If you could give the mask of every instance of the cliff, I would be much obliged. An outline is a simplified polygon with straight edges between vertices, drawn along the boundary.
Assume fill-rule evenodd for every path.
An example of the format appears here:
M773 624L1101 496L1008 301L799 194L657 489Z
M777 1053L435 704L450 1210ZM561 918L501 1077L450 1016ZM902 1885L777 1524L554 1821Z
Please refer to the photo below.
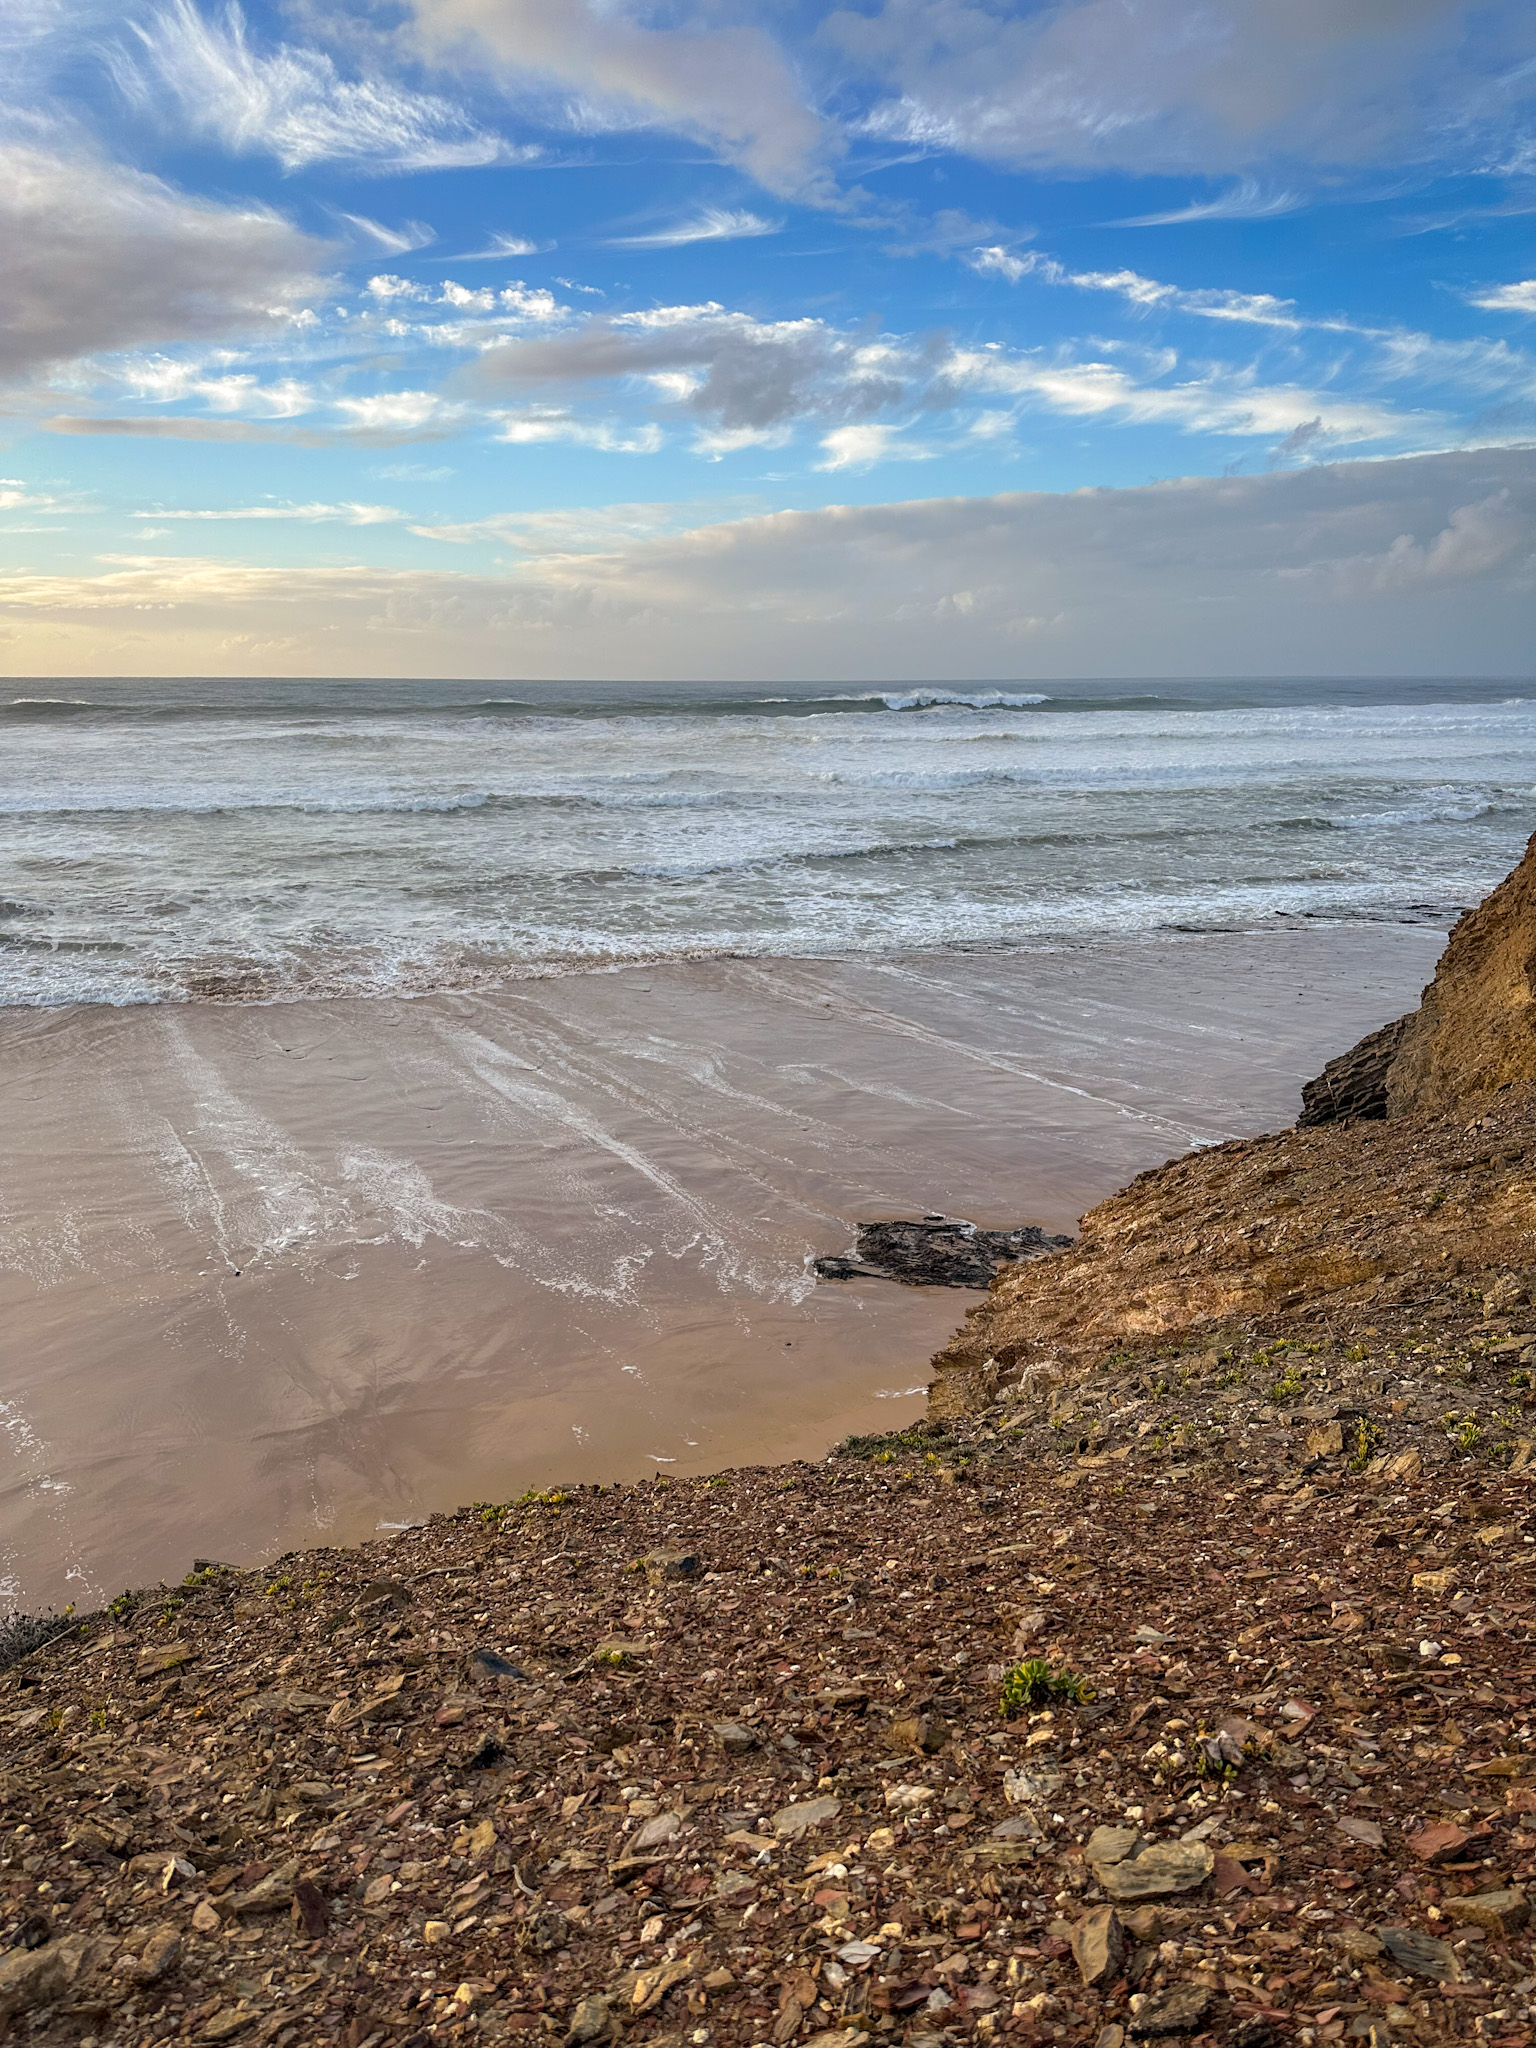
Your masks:
M1534 837L1520 863L1480 906L1466 914L1455 928L1419 1009L1409 1019L1387 1072L1388 1114L1393 1117L1452 1109L1512 1086L1536 1081L1536 841Z
M1459 920L1418 1009L1367 1036L1304 1088L1301 1126L1446 1110L1481 1099L1509 1086L1536 1081L1536 841L1533 837L1519 865L1482 903Z
M1063 1387L1119 1352L1132 1361L1236 1333L1242 1340L1372 1346L1389 1320L1452 1354L1485 1341L1484 1301L1512 1310L1527 1302L1536 1253L1536 839L1512 874L1456 925L1418 1010L1367 1037L1307 1086L1297 1129L1184 1156L1149 1174L1084 1216L1076 1245L1052 1258L1006 1269L936 1361L929 1409L937 1417L979 1413L1012 1389Z

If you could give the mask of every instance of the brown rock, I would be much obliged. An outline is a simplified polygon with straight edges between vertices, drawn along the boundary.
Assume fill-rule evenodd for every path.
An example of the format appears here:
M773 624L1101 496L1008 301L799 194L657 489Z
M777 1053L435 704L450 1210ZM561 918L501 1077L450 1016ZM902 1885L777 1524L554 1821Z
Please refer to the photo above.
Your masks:
M818 1828L836 1817L840 1811L840 1801L834 1797L826 1796L790 1805L773 1814L771 1825L775 1834L783 1839L796 1840L812 1829Z
M1395 1963L1412 1974L1443 1982L1459 1982L1462 1973L1454 1951L1449 1943L1416 1930L1404 1927L1382 1926L1376 1930L1387 1953Z
M1136 2003L1129 2024L1131 2034L1142 2038L1199 2032L1205 2021L1212 2001L1212 1992L1204 1985L1182 1984L1148 1996Z
M1530 1918L1530 1907L1524 1892L1514 1887L1495 1890L1446 1900L1441 1908L1447 1917L1455 1921L1483 1928L1491 1934L1508 1935L1524 1929Z
M1433 1864L1457 1860L1471 1839L1467 1832L1451 1823L1433 1823L1410 1838L1407 1844L1420 1861Z
M247 1889L233 1893L224 1902L224 1911L228 1914L260 1913L286 1906L292 1901L299 1866L298 1859L293 1859L260 1879Z
M1091 1836L1083 1852L1101 1886L1116 1903L1160 1898L1197 1887L1212 1875L1215 1860L1212 1850L1204 1843L1159 1843L1142 1840L1126 1828L1100 1827Z
M1077 1922L1071 1933L1072 1951L1084 1984L1092 1988L1111 1983L1122 1974L1126 1949L1125 1934L1118 1914L1113 1904L1093 1909Z
M949 1740L950 1731L944 1722L935 1715L926 1714L904 1717L892 1722L889 1732L893 1749L918 1751L928 1754L937 1754Z
M72 1988L85 1962L88 1946L85 1936L76 1935L49 1942L37 1949L16 1951L0 1960L0 2025L16 2015L56 2001Z
M173 1971L180 1960L182 1944L181 1935L173 1926L161 1925L152 1932L142 1951L135 1974L139 1981L146 1983L156 1983Z

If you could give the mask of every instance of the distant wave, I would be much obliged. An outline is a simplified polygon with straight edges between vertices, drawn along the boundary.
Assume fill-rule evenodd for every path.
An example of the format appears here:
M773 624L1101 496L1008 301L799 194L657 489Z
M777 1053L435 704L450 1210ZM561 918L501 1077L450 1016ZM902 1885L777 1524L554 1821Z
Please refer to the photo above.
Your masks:
M1503 807L1499 803L1480 793L1444 789L1425 792L1415 801L1379 811L1348 815L1331 821L1339 831L1356 831L1438 823L1469 823L1479 818L1498 815Z
M1052 698L1043 692L1013 693L998 690L969 692L942 688L921 688L904 691L878 691L833 695L809 701L822 704L855 705L881 705L890 711L906 711L950 706L977 710L1026 708L1052 702Z

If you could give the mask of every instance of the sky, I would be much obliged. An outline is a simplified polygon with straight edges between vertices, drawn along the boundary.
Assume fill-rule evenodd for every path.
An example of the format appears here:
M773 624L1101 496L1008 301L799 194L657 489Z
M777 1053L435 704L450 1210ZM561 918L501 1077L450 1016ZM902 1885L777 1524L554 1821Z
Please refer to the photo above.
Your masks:
M1315 673L1531 676L1536 651L1536 8L1439 0L865 0L846 6L719 0L0 0L0 665L8 675L264 674L855 679Z

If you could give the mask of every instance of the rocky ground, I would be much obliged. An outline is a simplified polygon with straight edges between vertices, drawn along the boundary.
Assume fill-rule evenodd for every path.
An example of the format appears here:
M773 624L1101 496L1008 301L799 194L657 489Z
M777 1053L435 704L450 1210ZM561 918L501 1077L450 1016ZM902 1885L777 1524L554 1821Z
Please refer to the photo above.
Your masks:
M1219 1367L1264 1397L1254 1425L1179 1436L1209 1398L1191 1384L1126 1395L1158 1423L1116 1455L1078 1447L1094 1428L1033 1423L1005 1403L986 1418L851 1444L824 1463L546 1495L468 1511L356 1550L306 1552L256 1573L208 1567L30 1651L0 1676L0 2031L32 2043L265 2042L383 2048L514 2038L707 2044L1012 2041L1117 2046L1128 2039L1530 2043L1536 1984L1524 1886L1536 1872L1536 1535L1527 1482L1457 1446L1443 1468L1422 1455L1445 1431L1415 1418L1433 1368L1387 1344L1362 1360L1372 1413L1406 1399L1385 1467L1353 1472L1354 1407L1264 1386L1290 1370L1271 1356Z

